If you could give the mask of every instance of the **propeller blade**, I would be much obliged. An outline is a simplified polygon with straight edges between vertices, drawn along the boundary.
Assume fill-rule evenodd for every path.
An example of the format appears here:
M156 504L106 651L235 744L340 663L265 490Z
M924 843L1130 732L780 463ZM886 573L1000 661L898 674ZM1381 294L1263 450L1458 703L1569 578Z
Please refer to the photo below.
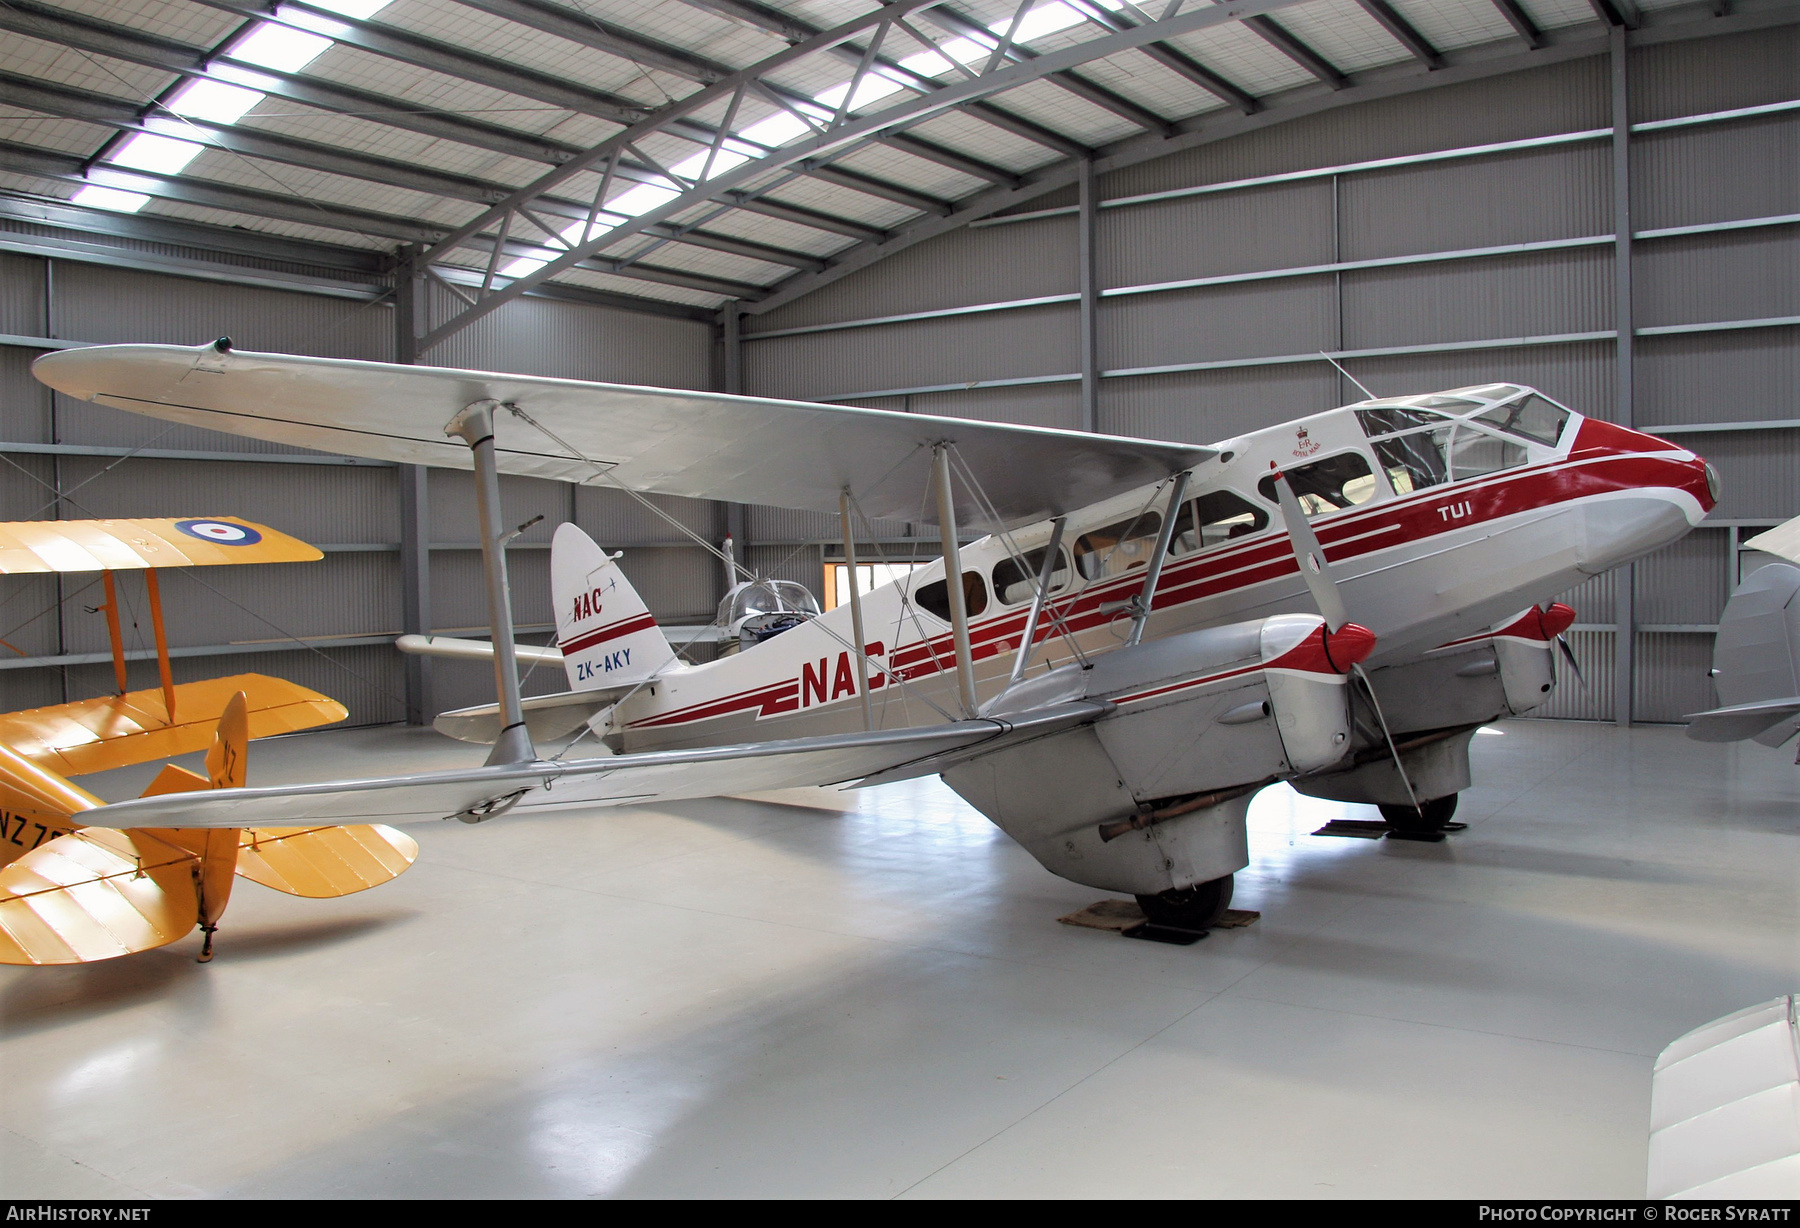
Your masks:
M1562 656L1568 663L1572 671L1582 686L1586 688L1587 684L1576 655L1564 635L1558 634L1555 639Z
M1325 554L1286 477L1272 462L1271 467L1274 471L1274 484L1287 532L1302 575L1329 631L1336 632L1350 621L1336 584L1331 577Z

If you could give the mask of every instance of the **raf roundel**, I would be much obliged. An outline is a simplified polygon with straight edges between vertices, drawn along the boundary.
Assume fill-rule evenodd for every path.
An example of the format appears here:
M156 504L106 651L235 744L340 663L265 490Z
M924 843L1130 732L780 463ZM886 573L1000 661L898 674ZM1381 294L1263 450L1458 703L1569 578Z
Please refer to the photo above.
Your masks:
M185 520L177 522L175 527L181 532L193 537L220 545L239 546L255 544L262 539L261 533L247 526L226 522L206 520Z

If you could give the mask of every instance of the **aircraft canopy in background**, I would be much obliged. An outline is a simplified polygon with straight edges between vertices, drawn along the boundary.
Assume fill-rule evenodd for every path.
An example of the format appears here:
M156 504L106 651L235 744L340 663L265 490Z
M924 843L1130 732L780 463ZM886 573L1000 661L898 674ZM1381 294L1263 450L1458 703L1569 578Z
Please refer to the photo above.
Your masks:
M612 482L642 492L780 506L838 515L842 490L851 489L867 516L937 524L936 508L921 506L937 444L951 442L985 488L990 511L970 488L955 493L958 524L989 531L1055 517L1167 478L1216 456L1212 448L1063 430L699 392L392 364L233 351L223 338L210 346L110 345L64 350L39 357L32 370L39 380L71 396L153 417L333 453L461 469L473 467L469 444L445 434L445 425L465 407L482 400L520 408L530 419L497 410L494 415L497 469L503 473L576 482Z

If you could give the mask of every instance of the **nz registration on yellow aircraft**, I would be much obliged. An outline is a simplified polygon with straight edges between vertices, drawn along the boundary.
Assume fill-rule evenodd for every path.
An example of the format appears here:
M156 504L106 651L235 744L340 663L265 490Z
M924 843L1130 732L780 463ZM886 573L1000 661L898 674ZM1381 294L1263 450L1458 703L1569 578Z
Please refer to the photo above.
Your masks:
M1553 596L1681 537L1712 508L1719 492L1711 468L1683 447L1579 415L1526 387L1504 383L1360 403L1204 447L1056 430L694 392L233 351L226 339L204 347L105 346L44 355L33 371L65 394L155 417L325 451L476 470L499 703L445 716L439 727L495 743L486 766L461 771L125 801L86 816L111 828L492 818L518 808L606 806L808 784L884 781L935 773L1059 876L1136 896L1153 922L1198 932L1218 918L1249 855L1243 820L1253 793L1279 779L1310 795L1378 804L1392 824L1437 839L1469 780L1468 741L1481 723L1538 706L1556 685L1554 646L1575 615ZM553 564L560 646L573 690L525 704L519 694L498 490L500 472L838 514L854 562L853 515L937 524L942 557L904 580L819 616L766 580L743 585L740 650L702 665L682 665L614 561L571 525L559 529ZM586 725L607 754L543 760L531 738Z
M253 674L174 683L158 571L162 568L300 562L322 558L316 547L268 527L232 517L0 522L0 574L101 572L116 694L0 715L0 963L39 964L86 962L164 946L200 925L206 934L201 959L211 958L212 936L237 874L286 893L317 898L343 895L385 882L406 869L418 855L415 841L390 827L341 827L110 831L86 827L85 816L105 803L66 778L208 749L206 777L166 763L144 796L244 786L247 740L341 721L347 710L325 695L282 679ZM118 571L143 571L161 687L130 692L117 577Z

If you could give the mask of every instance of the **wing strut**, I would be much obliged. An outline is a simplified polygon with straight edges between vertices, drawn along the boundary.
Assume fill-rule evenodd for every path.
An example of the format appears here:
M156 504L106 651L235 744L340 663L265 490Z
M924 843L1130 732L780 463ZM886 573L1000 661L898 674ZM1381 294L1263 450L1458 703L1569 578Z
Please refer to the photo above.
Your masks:
M128 692L128 678L114 573L110 569L101 572L106 602L100 609L105 613L109 635L117 692L122 697Z
M858 570L850 508L850 493L847 485L840 492L840 520L845 552L846 567L850 582L850 602L861 706L865 730L873 730L874 725L869 687L867 654Z
M492 765L531 762L537 758L524 718L515 652L514 634L494 439L493 410L497 402L486 398L469 404L446 424L444 433L467 441L473 454L482 551L494 655L496 687L502 727L486 763Z
M1172 540L1181 506L1191 473L1185 470L1175 475L1160 531L1146 571L1142 589L1133 602L1133 624L1125 643L1129 647L1140 642L1152 609L1154 595Z
M158 572L156 568L149 568L144 572L149 603L161 685L168 719L172 725L176 720L175 705L175 693L162 604Z
M933 448L941 540L945 569L945 584L951 618L958 685L964 715L971 718L977 715L978 707L973 670L966 597L963 585L955 506L951 483L948 443L940 442Z
M1008 685L1016 684L1022 677L1033 650L1036 631L1041 621L1050 586L1059 560L1059 552L1067 517L1057 517L1053 522L1052 534L1046 549L1026 626L1015 659Z

